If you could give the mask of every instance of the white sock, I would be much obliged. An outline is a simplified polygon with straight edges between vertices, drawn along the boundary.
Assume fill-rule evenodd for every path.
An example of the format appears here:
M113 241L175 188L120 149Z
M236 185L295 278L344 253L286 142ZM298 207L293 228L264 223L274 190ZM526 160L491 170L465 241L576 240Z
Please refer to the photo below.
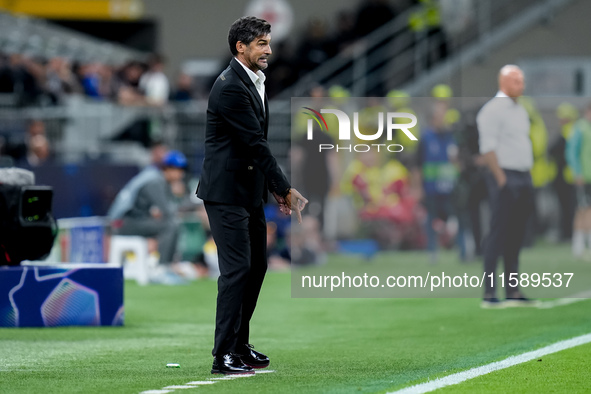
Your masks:
M585 233L582 233L584 232L580 230L576 230L573 232L572 243L572 252L575 257L581 257L584 251L585 247Z

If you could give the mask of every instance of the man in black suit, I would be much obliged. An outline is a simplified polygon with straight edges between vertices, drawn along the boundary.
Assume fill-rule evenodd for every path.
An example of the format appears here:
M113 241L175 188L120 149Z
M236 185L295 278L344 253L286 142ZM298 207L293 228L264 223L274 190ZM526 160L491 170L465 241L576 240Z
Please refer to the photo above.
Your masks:
M266 223L263 206L268 190L274 195L283 213L290 214L293 208L301 222L301 212L307 201L299 192L291 187L272 154L267 141L269 109L264 86L265 75L261 72L266 68L271 49L270 23L254 17L242 17L231 26L228 37L230 49L234 56L229 66L216 80L211 90L208 104L204 163L197 194L203 200L209 219L212 234L218 250L219 265L221 274L218 280L218 292L212 373L235 374L254 373L253 368L263 368L269 365L268 357L254 350L249 343L249 323L255 308L267 267L266 254Z

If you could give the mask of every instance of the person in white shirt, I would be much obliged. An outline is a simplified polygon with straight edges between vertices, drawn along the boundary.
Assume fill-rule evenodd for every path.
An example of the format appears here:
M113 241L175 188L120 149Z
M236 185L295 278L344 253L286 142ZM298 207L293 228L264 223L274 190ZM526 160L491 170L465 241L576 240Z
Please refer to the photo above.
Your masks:
M166 104L168 101L170 93L170 85L168 79L164 73L164 61L162 56L154 54L151 57L149 61L149 69L141 78L139 82L140 90L144 93L145 99L148 105L160 106Z
M489 170L487 177L487 185L492 213L490 229L485 245L484 258L484 270L487 277L482 308L492 308L510 306L526 306L535 305L535 301L525 298L518 286L510 286L514 281L509 282L510 275L519 273L519 256L525 233L527 221L532 209L534 201L533 189L530 171L533 164L532 144L529 136L530 122L525 108L516 101L522 95L525 85L522 69L514 65L506 65L499 71L499 93L482 107L477 116L477 123L480 141L480 152ZM504 287L506 291L506 302L500 302L496 295L496 267L499 256L504 258Z

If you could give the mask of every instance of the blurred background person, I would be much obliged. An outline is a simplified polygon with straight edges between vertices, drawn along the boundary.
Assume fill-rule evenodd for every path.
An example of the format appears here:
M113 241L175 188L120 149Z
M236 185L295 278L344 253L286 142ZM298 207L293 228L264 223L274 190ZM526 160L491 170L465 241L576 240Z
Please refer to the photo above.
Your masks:
M46 67L45 88L54 104L62 103L66 95L74 93L82 93L82 88L72 70L70 63L65 59L61 57L55 57L50 59Z
M298 172L298 178L302 186L303 192L307 197L309 201L307 214L313 216L318 220L321 232L323 228L326 200L330 192L335 192L338 188L338 157L334 150L320 152L318 148L319 144L334 144L333 138L326 132L318 130L314 134L313 140L309 140L307 134L301 134L294 138L290 153L292 161ZM318 104L322 105L322 98L326 96L327 92L322 86L317 86L310 90L310 97L318 99ZM310 117L299 114L300 118L296 121L303 122L307 121ZM306 130L302 126L301 130Z
M341 190L343 194L351 196L361 225L359 237L374 239L383 250L390 250L403 248L416 247L420 244L420 238L416 232L420 216L416 208L416 200L409 192L408 185L409 181L408 170L398 161L392 158L382 162L382 154L374 150L357 153L355 159L347 166L341 181Z
M504 306L535 306L535 302L525 297L518 286L509 286L508 279L510 275L519 273L519 256L525 236L527 222L532 211L534 195L531 175L530 173L533 163L532 143L529 137L530 131L530 120L526 110L518 101L525 87L524 75L521 69L514 65L505 65L498 74L499 92L478 113L477 118L480 140L480 151L489 170L487 177L488 196L492 215L490 229L485 246L484 267L485 275L493 274L494 282L486 281L484 298L481 304L483 308L496 308ZM499 256L503 256L506 299L502 304L496 296L496 267Z
M168 79L164 73L165 60L160 54L152 54L148 62L148 68L146 72L141 75L139 82L139 89L143 92L147 105L161 106L167 103L170 95L170 87Z
M586 248L585 244L588 243L588 249L591 250L591 104L587 104L583 117L574 124L572 135L568 140L566 148L566 158L574 173L577 202L577 211L575 216L572 243L572 249L573 255L579 258L583 256Z
M387 0L363 0L360 5L357 11L355 25L355 32L357 37L363 37L367 35L382 26L395 17L396 13Z
M150 167L133 178L128 183L119 193L109 211L109 217L112 221L113 234L124 235L135 235L155 239L161 263L169 265L175 260L179 226L176 216L178 198L174 193L173 188L175 184L183 179L187 165L186 157L178 151L169 151L160 165Z
M119 72L117 76L116 85L114 92L116 99L119 104L130 106L145 105L145 98L139 86L141 77L146 67L138 61L131 61L126 64Z
M39 134L33 136L27 140L26 147L27 148L26 155L20 160L16 162L16 167L30 168L42 166L51 162L51 151L49 142L44 134Z
M567 102L562 102L556 109L556 116L559 122L558 136L550 147L548 152L556 168L556 176L552 184L559 203L560 214L559 241L570 241L573 233L573 224L576 207L576 200L574 188L574 176L572 168L567 162L566 157L566 148L567 142L572 135L573 127L579 116L579 111L574 105Z
M45 122L39 119L31 119L26 121L26 129L24 132L19 129L17 133L10 133L6 138L6 154L12 158L17 163L24 165L28 165L28 155L31 154L33 145L36 146L35 150L39 150L40 156L46 158L39 161L45 161L49 156L49 141L47 140L46 127ZM35 154L32 154L31 159L34 162L40 162L34 158ZM34 144L32 142L32 140L39 136L44 137L43 139L37 138Z
M463 234L458 234L457 227L455 231L448 228L448 220L454 213L452 194L456 185L457 173L458 148L451 130L446 127L445 116L448 109L446 103L437 100L431 109L431 115L429 119L429 126L421 131L421 138L419 142L416 177L423 187L423 203L427 211L426 229L428 241L428 248L432 263L438 262L439 237L448 237L448 233L453 233L450 238L454 239L457 233L457 240L460 247L460 258L465 260L465 248L463 240Z
M196 98L195 96L193 82L193 78L189 75L185 73L180 73L177 79L176 85L172 93L171 97L171 101L176 102L184 103L189 102Z

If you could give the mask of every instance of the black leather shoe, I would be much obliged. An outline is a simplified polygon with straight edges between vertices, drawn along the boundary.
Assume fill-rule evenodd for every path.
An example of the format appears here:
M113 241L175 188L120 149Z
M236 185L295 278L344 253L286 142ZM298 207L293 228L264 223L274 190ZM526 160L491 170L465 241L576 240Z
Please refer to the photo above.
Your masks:
M505 307L537 307L541 304L538 300L530 299L522 296L520 297L508 297L504 302Z
M244 364L253 368L257 369L264 368L269 366L270 362L269 358L265 355L259 352L255 351L253 345L247 344L243 345L239 345L237 348L237 354L240 358Z
M212 374L253 374L255 373L253 369L243 363L238 355L231 353L219 356L215 356L214 359L211 371Z
M498 298L494 297L487 297L482 300L481 304L481 308L486 309L501 309L505 307L504 303L501 302Z

